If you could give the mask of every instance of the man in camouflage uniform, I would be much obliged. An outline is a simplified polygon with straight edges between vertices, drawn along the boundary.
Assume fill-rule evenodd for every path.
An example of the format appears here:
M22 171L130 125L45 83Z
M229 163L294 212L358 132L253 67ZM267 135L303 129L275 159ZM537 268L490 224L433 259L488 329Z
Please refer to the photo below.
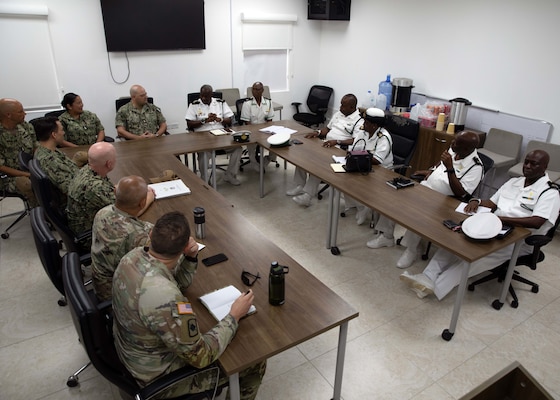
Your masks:
M6 175L7 177L0 179L0 191L16 192L22 194L28 201L31 207L37 206L37 202L31 187L30 177L30 173L20 169L18 153L22 151L32 154L36 146L36 138L33 126L24 120L26 114L21 103L14 99L2 98L0 101L0 175Z
M116 152L113 146L106 142L100 142L92 145L88 151L88 164L80 169L78 173L69 185L68 190L68 202L66 208L69 226L75 233L79 233L87 231L92 228L93 220L98 210L114 202L115 198L113 185L107 177L107 174L112 171L116 163ZM92 245L88 242L87 247Z
M103 301L111 299L112 281L114 272L122 257L134 248L146 245L149 240L149 233L154 225L149 222L138 220L137 216L153 202L154 198L153 190L148 187L144 179L138 176L128 176L121 179L117 184L115 190L115 204L107 206L98 211L94 219L92 230L92 244L91 251L93 287L98 298Z
M133 85L130 89L130 93L131 101L120 108L117 113L115 123L119 137L129 140L160 137L166 132L167 126L166 121L160 109L152 104L148 103L148 98L146 90L141 85Z
M198 247L196 242L190 235L190 228L184 215L178 212L171 212L161 217L156 223L151 234L151 242L149 247L135 249L124 256L115 272L113 280L113 305L114 323L113 328L116 348L122 362L141 385L146 385L161 376L188 365L203 368L216 361L233 338L238 328L239 321L249 310L254 298L252 291L243 294L233 303L229 314L212 329L204 334L199 333L197 320L189 301L182 293L190 284L196 271ZM186 379L165 392L160 398L173 397L183 393L195 393L214 388L216 372L209 370L196 375L194 379ZM254 399L266 368L266 362L261 362L239 373L242 400ZM228 378L222 375L220 383L227 382ZM178 264L183 256L187 261Z
M57 148L64 141L65 133L60 122L54 117L41 117L31 121L39 141L39 145L35 152L34 157L39 163L42 169L51 181L60 191L65 197L68 193L68 187L70 183L75 177L79 170L78 166L69 158ZM63 202L65 207L65 199Z

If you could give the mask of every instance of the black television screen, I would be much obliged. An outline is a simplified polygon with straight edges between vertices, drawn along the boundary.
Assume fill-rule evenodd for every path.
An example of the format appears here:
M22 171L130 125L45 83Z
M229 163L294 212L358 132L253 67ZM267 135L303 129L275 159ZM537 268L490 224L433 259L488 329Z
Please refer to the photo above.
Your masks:
M108 52L156 50L205 49L204 0L101 0L101 4L107 49Z

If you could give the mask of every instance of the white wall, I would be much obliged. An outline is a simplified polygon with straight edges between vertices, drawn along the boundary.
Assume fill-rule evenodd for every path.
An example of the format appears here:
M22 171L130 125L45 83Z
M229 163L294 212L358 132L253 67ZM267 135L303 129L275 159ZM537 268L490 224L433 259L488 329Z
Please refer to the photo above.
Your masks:
M414 79L415 91L445 98L466 97L477 105L551 122L555 127L560 125L560 113L556 112L556 98L560 88L555 72L560 62L560 49L555 42L560 36L560 27L555 20L560 13L560 3L556 0L482 0L460 1L438 0L352 0L351 22L331 21L308 21L306 17L307 2L303 0L205 0L207 49L200 51L151 52L129 53L131 75L127 83L115 84L109 72L99 0L0 0L0 3L43 4L49 7L49 20L60 84L64 91L72 91L81 95L87 108L99 115L109 134L114 134L114 98L127 94L131 84L142 84L163 110L169 123L179 123L178 133L185 128L186 93L198 90L202 84L209 83L216 87L241 87L243 81L240 13L248 11L299 15L294 28L294 49L289 92L273 93L274 100L284 105L283 118L291 117L291 102L304 100L311 84L320 83L335 87L332 108L337 108L342 94L353 92L360 98L367 89L374 89L387 73ZM128 72L123 53L110 53L115 80L123 80ZM554 131L551 142L560 143L560 135ZM32 60L33 49L27 49Z
M343 92L353 92L360 98L369 89L376 89L379 82L389 73L394 77L406 77L414 80L414 91L448 99L462 96L472 101L475 105L550 122L556 127L560 127L560 116L557 99L560 88L557 71L560 63L560 47L555 44L560 36L560 26L557 21L560 11L560 2L556 0L473 0L469 1L425 0L420 2L411 0L352 0L351 23L329 21L321 23L321 65L319 78L337 77L331 81L339 100ZM553 132L551 142L560 143L560 134Z

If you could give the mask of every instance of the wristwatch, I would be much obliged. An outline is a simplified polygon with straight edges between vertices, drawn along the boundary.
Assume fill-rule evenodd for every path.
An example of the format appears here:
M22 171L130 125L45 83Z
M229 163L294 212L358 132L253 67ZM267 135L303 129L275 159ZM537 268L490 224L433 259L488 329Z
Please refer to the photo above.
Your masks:
M477 201L480 206L481 202L481 199L479 198L472 198L468 201L470 202L473 201Z
M202 118L201 121L202 124L205 124L206 122L206 118Z
M339 145L341 144L339 139L338 141L337 139L336 144Z

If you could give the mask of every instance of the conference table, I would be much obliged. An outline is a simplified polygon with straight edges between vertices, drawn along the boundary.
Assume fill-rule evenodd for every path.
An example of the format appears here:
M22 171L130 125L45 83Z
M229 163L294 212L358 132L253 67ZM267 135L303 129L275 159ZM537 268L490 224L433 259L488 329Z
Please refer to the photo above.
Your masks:
M231 399L239 399L239 372L251 366L334 328L339 327L339 333L333 399L340 399L348 326L349 321L359 315L355 309L310 273L285 252L259 232L253 225L237 212L231 203L195 174L173 155L182 154L192 151L215 149L224 138L215 136L212 148L204 147L202 135L190 133L155 139L114 143L117 153L116 167L108 175L114 184L123 176L138 175L147 179L159 176L163 170L173 170L191 190L191 194L158 200L143 214L142 219L153 222L166 212L179 210L184 213L190 221L194 220L192 210L198 206L204 207L206 216L206 237L197 241L207 246L198 254L200 259L219 253L225 253L229 260L209 267L200 265L192 284L184 293L191 301L202 333L210 330L217 322L203 305L196 300L203 295L231 284L244 292L248 289L241 280L242 271L248 271L260 277L252 287L255 297L254 304L258 312L241 320L235 337L218 360L220 367L229 378ZM281 306L273 306L268 303L268 274L273 261L290 268L286 278L286 302ZM88 147L64 149L70 155L78 150L84 150ZM226 143L231 146L231 137Z
M337 173L331 168L332 156L344 156L346 152L338 148L324 147L321 140L314 138L305 138L303 133L296 134L302 144L279 148L272 147L262 140L261 145L278 156L314 175L330 186L327 234L327 247L336 255L341 253L336 245L340 197L341 192L394 221L405 228L417 234L466 261L470 266L463 271L454 306L450 326L442 332L442 339L450 340L454 335L468 280L468 275L471 263L514 243L512 255L507 274L502 287L500 298L493 303L494 308L499 309L504 304L515 265L523 239L530 235L530 230L517 227L506 238L481 241L472 240L460 233L454 233L444 226L442 222L447 219L460 222L468 216L455 211L460 202L456 199L442 194L419 184L406 188L397 190L386 183L399 175L393 171L379 166L374 166L370 174L352 173ZM264 196L264 188L261 180L261 197Z

